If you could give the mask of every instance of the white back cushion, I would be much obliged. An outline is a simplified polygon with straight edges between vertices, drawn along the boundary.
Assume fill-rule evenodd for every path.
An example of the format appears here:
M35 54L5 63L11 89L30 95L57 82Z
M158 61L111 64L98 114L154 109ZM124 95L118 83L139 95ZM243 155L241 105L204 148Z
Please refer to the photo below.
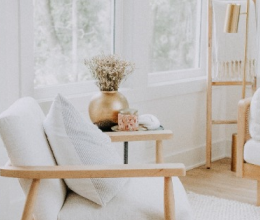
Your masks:
M122 163L122 160L112 145L110 138L94 125L84 120L80 113L76 110L70 102L60 95L58 95L54 101L44 123L45 131L58 164L61 165L75 165L118 164ZM100 205L104 205L112 199L123 186L127 179L93 178L95 179L64 179L69 188L78 194Z
M250 110L250 115L249 130L251 137L256 140L260 141L260 89L258 89L254 94L251 101Z
M0 133L7 150L12 165L17 166L35 166L56 165L55 161L45 135L42 123L45 117L38 103L33 98L27 97L17 101L8 109L0 115ZM59 212L64 202L66 194L66 188L63 180L42 180L40 184L40 189L37 197L37 201L35 211L35 216L37 220L56 220ZM20 182L25 193L27 194L32 180L21 179Z

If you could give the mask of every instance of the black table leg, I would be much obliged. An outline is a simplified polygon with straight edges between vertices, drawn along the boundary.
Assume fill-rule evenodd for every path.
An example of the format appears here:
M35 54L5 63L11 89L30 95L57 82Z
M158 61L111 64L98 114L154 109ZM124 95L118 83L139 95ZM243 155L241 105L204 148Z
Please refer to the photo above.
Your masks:
M128 164L128 142L124 142L124 164Z

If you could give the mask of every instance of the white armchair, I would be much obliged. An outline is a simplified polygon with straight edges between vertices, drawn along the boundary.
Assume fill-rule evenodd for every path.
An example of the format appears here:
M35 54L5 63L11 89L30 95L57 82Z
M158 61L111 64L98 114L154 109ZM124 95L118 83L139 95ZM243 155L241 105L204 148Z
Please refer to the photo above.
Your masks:
M11 162L4 167L0 167L0 176L5 177L20 178L20 183L27 197L22 216L22 220L62 220L101 220L107 220L114 219L127 220L140 219L147 220L163 219L170 220L191 220L191 212L186 193L181 183L177 177L171 178L173 176L185 176L185 168L183 164L171 164L113 165L57 166L43 129L42 123L45 116L36 101L31 98L22 98L13 104L10 108L0 115L0 132L8 153ZM93 202L78 195L68 189L63 180L64 179L97 178L117 178L131 177L120 192L105 206L98 205ZM146 178L148 177L164 177L162 178Z
M239 101L238 108L238 125L237 148L237 159L236 176L240 177L257 180L257 205L260 206L260 113L260 90L258 89L252 98L247 98Z

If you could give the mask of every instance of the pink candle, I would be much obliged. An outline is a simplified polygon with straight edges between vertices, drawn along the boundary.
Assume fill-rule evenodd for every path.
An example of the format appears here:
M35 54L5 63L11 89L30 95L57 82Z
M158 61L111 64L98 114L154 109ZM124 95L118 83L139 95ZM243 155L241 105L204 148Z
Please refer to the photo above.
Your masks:
M122 109L124 110L120 110L118 116L118 129L122 131L137 131L138 129L138 114L137 110L133 109Z

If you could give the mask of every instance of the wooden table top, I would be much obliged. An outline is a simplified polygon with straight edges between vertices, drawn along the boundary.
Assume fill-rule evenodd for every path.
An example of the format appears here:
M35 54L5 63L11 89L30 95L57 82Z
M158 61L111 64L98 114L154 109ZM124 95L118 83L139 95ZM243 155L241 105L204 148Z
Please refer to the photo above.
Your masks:
M173 136L173 132L170 130L150 130L146 131L131 131L107 132L103 132L105 133L110 137L112 142L117 142L136 141L143 141L156 140L160 140L171 139Z

